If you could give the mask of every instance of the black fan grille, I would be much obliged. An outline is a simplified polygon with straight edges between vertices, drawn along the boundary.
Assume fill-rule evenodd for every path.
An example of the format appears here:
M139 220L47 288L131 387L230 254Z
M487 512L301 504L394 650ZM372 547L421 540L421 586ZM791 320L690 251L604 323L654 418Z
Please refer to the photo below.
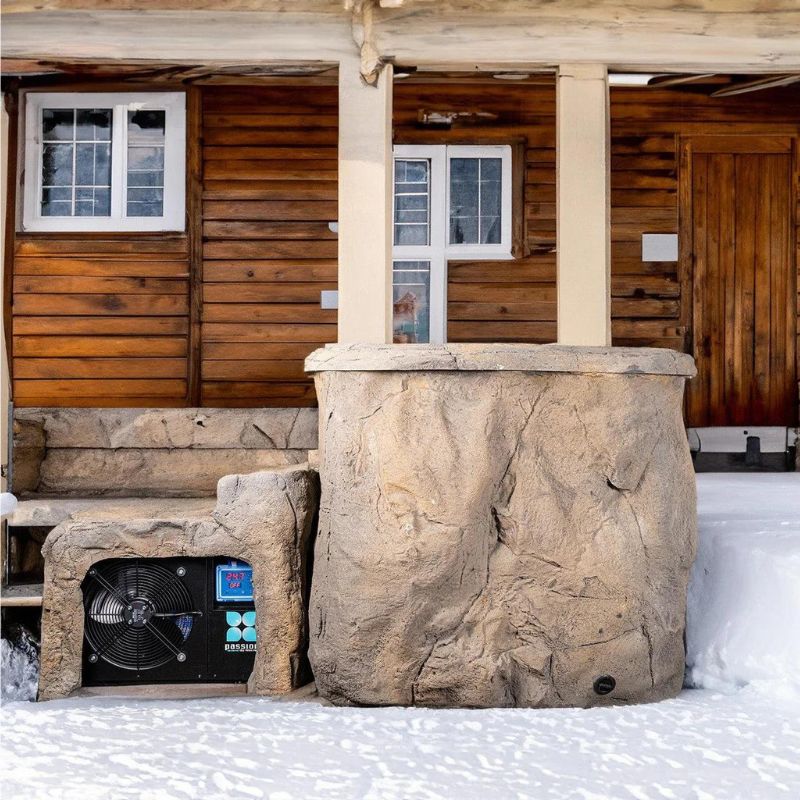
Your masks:
M122 669L141 671L160 667L176 658L183 660L182 646L191 633L195 611L192 597L187 588L175 573L156 563L137 559L120 559L98 563L89 573L84 584L85 636L94 656Z

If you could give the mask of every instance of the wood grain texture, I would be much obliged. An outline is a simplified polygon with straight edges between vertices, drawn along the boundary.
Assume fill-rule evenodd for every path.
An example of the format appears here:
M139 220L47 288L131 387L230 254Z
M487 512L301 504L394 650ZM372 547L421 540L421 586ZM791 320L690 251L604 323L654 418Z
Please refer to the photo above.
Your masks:
M538 76L535 84L508 85L488 84L484 81L464 79L446 85L397 83L394 94L395 143L430 144L514 144L514 174L520 182L514 187L517 225L514 261L451 261L448 266L448 341L509 341L546 342L555 340L555 257L556 235L555 200L555 82L552 76ZM417 125L418 114L423 109L455 111L481 110L495 116L478 124L454 126L449 130L424 129Z
M688 138L684 144L691 162L693 212L686 233L691 239L694 256L692 267L693 353L698 364L698 376L687 391L687 417L690 425L794 425L797 411L796 312L790 299L796 296L796 273L790 229L794 213L792 152L756 146L753 153L746 152L746 136L744 141L733 141L710 150L701 142L700 153L693 150L694 138Z
M187 242L185 236L28 234L18 235L14 247L12 338L14 397L17 405L89 406L163 405L187 405L189 306L189 271Z
M312 350L336 339L336 312L320 309L320 291L337 288L337 237L328 224L337 220L337 87L258 87L247 88L203 88L203 173L202 238L203 244L201 382L201 402L205 405L244 406L312 405L316 402L311 379L303 371L303 360Z
M614 302L613 344L649 346L667 342L696 356L699 374L687 393L686 417L690 424L797 424L797 250L798 210L789 200L779 222L771 223L762 215L776 189L758 185L753 158L761 159L767 181L767 163L791 162L800 130L800 89L793 87L718 99L690 90L612 89L612 266L612 295ZM679 233L679 263L642 262L640 236L644 233ZM784 176L784 190L790 192L799 179L796 162ZM675 331L674 336L659 335L657 329L640 325L651 322ZM653 305L653 300L677 299L677 306ZM760 377L756 369L756 353L767 370ZM749 182L755 194L740 191ZM767 327L756 337L756 328Z

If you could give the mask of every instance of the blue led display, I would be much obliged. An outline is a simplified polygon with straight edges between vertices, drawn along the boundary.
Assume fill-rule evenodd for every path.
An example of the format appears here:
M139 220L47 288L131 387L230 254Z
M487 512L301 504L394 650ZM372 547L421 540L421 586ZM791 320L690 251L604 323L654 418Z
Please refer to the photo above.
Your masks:
M246 564L234 561L216 566L216 602L247 602L253 600L252 567Z

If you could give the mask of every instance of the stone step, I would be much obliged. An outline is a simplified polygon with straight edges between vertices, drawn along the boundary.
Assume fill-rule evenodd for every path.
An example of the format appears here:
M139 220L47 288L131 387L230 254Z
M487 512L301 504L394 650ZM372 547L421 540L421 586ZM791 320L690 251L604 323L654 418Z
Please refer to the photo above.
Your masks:
M215 494L217 481L225 475L279 469L305 462L317 443L317 410L312 408L244 409L167 409L15 408L12 469L12 489L16 495L36 495L118 497L200 497Z
M138 519L189 519L209 516L215 507L216 497L184 498L142 497L124 498L91 498L44 496L34 496L20 501L8 520L8 526L54 527L69 518L89 519L103 521Z

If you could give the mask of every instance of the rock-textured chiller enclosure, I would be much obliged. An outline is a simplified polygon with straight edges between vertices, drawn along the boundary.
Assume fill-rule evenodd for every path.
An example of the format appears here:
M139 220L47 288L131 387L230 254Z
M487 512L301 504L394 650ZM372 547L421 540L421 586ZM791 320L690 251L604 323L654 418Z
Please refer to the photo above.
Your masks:
M678 693L683 678L686 590L696 542L695 481L681 413L684 379L695 374L692 358L667 350L509 345L387 346L339 345L314 352L305 365L315 376L320 405L320 468L322 492L310 607L310 659L320 694L336 703L447 706L573 706L657 700Z
M244 560L253 567L257 638L254 667L248 683L249 693L271 695L288 693L307 679L304 668L307 642L306 607L308 567L307 558L318 499L317 474L303 465L286 470L225 476L218 482L217 503L212 515L184 516L169 514L153 518L135 516L135 500L125 505L126 518L115 518L111 509L99 516L89 509L60 524L48 537L43 548L45 567L41 662L38 697L41 701L66 697L81 687L84 616L82 582L92 565L110 558L212 557L225 556Z

